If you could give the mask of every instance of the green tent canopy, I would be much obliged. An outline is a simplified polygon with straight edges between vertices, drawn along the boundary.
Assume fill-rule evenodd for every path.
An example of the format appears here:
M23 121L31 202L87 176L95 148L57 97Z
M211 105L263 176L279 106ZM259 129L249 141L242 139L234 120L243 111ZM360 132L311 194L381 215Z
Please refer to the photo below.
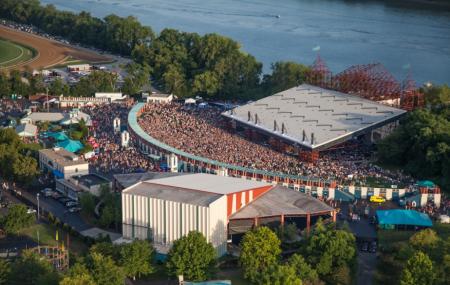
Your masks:
M54 133L47 133L48 137L52 137L54 139L58 141L64 141L69 139L67 135L65 133L61 132L56 132Z
M423 187L434 188L435 186L435 185L432 181L426 180L422 180L424 181L419 181L418 184L419 187Z
M67 151L75 153L76 152L84 148L83 144L79 141L77 140L73 140L67 139L67 140L60 142L56 143L56 146L61 147L67 150Z
M432 222L428 215L414 210L409 210L395 209L393 210L377 210L376 212L377 218L379 225L383 227L387 227L399 225L405 225L425 227L432 227Z

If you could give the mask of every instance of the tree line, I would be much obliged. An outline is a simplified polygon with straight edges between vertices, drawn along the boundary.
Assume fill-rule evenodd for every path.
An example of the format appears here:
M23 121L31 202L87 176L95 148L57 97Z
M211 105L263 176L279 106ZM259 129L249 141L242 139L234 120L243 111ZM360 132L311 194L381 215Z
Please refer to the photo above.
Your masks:
M49 83L44 82L44 77L40 74L34 75L27 71L22 73L17 70L13 70L9 74L5 72L0 72L0 97L9 98L12 94L19 95L27 98L31 95L48 92L49 95L59 96L59 95L79 97L91 97L97 92L120 92L131 95L138 94L143 87L149 84L149 79L150 73L148 65L144 64L128 63L124 68L128 74L124 79L123 84L119 87L117 74L99 70L93 71L87 76L80 78L80 81L75 84L71 85L66 84L59 76Z
M202 36L196 33L189 33L171 29L165 29L157 36L150 27L143 26L132 16L123 18L115 15L109 15L101 19L92 16L87 12L74 13L65 11L59 11L52 5L42 6L38 0L4 0L0 5L0 17L20 23L33 25L43 31L55 36L60 36L74 42L127 56L132 56L133 60L148 69L154 84L164 91L173 93L180 97L197 96L212 98L232 100L237 99L252 99L266 96L275 90L282 90L302 83L305 78L309 67L293 62L277 62L272 65L272 74L262 75L262 64L251 55L242 51L239 43L229 38L216 34L207 34ZM137 91L132 87L136 77L126 80L125 85L131 91Z
M378 158L381 163L392 166L401 168L415 177L422 179L428 179L432 180L443 188L445 192L450 192L450 87L443 85L423 89L425 96L426 107L408 113L397 129L377 145L378 149Z
M415 233L405 240L401 239L401 233L392 233L392 238L380 249L382 250L377 267L377 272L375 275L376 283L381 284L392 284L411 285L415 284L432 285L450 284L450 276L448 273L450 270L450 239L448 236L448 229L445 224L440 224L431 229L426 229Z

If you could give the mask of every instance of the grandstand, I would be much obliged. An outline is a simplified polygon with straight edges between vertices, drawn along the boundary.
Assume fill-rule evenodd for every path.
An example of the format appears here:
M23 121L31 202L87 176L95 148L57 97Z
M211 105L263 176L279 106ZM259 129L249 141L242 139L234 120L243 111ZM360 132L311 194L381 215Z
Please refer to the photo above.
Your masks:
M291 145L302 150L317 151L322 151L351 139L363 136L369 136L370 141L374 140L373 133L381 131L384 126L391 124L395 124L406 111L388 106L356 96L351 95L306 84L298 86L259 100L222 113L222 115L230 119L234 127L242 127L250 131ZM383 132L380 137L384 137L387 133Z

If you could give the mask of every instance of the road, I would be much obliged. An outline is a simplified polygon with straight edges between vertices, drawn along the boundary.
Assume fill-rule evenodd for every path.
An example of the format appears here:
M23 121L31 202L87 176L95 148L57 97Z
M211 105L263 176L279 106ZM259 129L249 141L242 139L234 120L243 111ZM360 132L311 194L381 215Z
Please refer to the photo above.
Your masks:
M86 223L85 223L77 213L71 213L67 211L67 208L57 201L52 198L45 198L41 193L39 204L41 211L51 212L52 214L64 223L68 224L74 228L79 232L93 227ZM24 190L20 189L21 195L23 199L19 199L18 200L19 196L16 197L10 190L6 191L3 191L3 195L9 200L16 203L19 201L22 203L26 201L28 205L32 204L33 208L37 209L37 201L36 196L37 192L33 193L28 192Z
M373 282L373 273L375 272L377 263L377 253L364 252L358 249L358 262L357 285L371 285ZM349 226L351 230L354 234L356 238L358 243L358 248L361 242L366 241L372 241L377 239L377 235L376 230L374 225L370 224L369 219L361 215L359 220L355 221L350 221ZM348 204L346 204L341 207L342 214L347 218L349 209ZM363 212L364 205L358 205L359 212ZM371 208L370 211L369 216L374 215L374 209Z

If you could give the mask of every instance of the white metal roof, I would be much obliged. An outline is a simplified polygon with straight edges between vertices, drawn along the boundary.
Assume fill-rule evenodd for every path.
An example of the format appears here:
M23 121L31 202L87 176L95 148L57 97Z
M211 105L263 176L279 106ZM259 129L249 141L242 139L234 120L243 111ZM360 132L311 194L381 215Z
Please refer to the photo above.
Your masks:
M148 180L149 183L170 186L175 187L195 190L219 194L227 194L234 193L256 188L273 185L268 183L238 178L229 177L210 174L196 173L198 174L190 174L157 179Z
M36 126L32 124L24 123L26 124L21 124L16 127L16 133L20 136L27 137L31 137L36 135L37 131L37 126Z
M355 96L310 85L305 84L298 86L223 113L223 115L247 125L286 139L312 149L325 145L359 132L380 126L394 120L406 112L406 111Z
M55 122L59 121L63 119L64 119L64 114L61 112L53 112L55 113L49 112L34 112L27 116L27 118L29 118L34 122L42 121Z

